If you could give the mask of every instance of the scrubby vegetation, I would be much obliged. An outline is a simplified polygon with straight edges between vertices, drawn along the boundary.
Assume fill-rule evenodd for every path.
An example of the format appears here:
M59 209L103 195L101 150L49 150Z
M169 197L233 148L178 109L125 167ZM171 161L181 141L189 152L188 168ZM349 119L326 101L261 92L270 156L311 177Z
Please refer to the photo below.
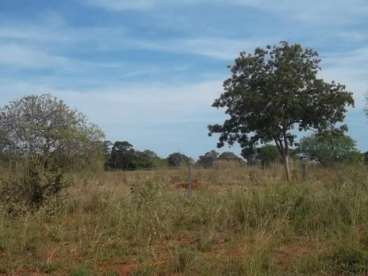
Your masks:
M187 275L342 275L363 275L368 272L368 174L363 166L334 169L310 168L307 179L302 180L298 168L294 168L294 178L291 184L286 182L278 167L265 169L249 168L216 170L197 169L193 171L193 181L196 185L191 198L176 184L186 182L187 170L159 170L148 172L102 172L98 174L72 174L74 185L64 190L60 196L51 200L36 211L25 213L21 216L13 216L2 208L0 218L0 267L3 274L28 275L32 272L59 275L128 275L168 275L172 274Z
M103 134L96 126L88 122L84 115L70 108L60 100L47 94L39 96L35 95L25 97L11 102L0 109L0 163L2 171L0 178L0 201L3 205L5 212L15 215L24 211L40 208L50 198L56 197L68 183L67 174L74 171L85 170L95 171L102 166L103 160L101 146Z
M209 151L196 161L182 153L176 152L163 159L151 150L139 150L127 141L104 142L104 134L84 116L50 95L30 96L19 99L1 108L0 113L0 274L9 275L51 274L56 275L359 275L368 275L368 175L364 158L346 132L348 128L342 124L348 106L353 104L352 94L336 82L328 83L317 77L320 60L316 52L283 42L278 45L255 50L254 55L241 54L230 69L233 76L224 83L225 92L214 103L214 107L223 108L229 117L222 125L209 126L210 134L219 134L219 147L237 142L241 148L242 158L231 152ZM295 130L314 130L313 134L296 143Z

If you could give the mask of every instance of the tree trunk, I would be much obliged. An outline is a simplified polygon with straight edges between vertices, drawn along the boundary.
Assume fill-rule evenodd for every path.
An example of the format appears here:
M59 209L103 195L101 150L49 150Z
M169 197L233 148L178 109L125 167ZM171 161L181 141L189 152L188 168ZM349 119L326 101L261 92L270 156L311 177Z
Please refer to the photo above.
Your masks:
M289 164L289 146L286 134L286 132L285 131L282 138L276 136L275 138L274 136L274 140L281 156L282 158L283 163L285 171L286 178L289 183L291 179L291 176Z
M286 154L283 159L284 159L284 165L286 177L287 181L290 182L291 178L290 169L289 162L289 158L288 154Z

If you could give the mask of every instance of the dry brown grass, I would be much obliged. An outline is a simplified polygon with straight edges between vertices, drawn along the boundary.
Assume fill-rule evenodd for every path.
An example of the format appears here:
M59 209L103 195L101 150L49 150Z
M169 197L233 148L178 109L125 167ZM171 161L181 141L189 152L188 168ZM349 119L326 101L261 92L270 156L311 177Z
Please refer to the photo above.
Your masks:
M126 172L99 172L92 174L73 174L74 184L65 193L61 199L51 201L38 211L19 217L9 217L3 211L0 215L0 273L11 275L51 274L57 275L166 275L256 275L339 274L343 273L362 274L368 270L368 209L367 174L364 167L341 168L337 169L311 168L304 181L294 166L294 182L290 184L285 183L282 168L276 167L266 169L256 168L228 168L204 170L198 169L193 170L193 182L198 184L190 199L186 196L185 185L187 178L187 169Z

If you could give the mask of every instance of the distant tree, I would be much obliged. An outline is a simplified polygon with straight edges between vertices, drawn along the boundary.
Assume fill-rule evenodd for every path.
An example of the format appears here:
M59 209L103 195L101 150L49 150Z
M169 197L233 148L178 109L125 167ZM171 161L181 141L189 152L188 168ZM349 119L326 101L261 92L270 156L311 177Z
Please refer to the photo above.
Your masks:
M153 160L155 159L159 159L159 157L154 151L150 150L144 150L142 153L148 158Z
M167 164L166 163L165 160L161 159L154 151L150 150L144 150L143 152L137 151L136 150L137 159L136 161L138 169L139 168L145 168L145 169L162 167Z
M166 167L167 165L167 164L166 160L157 155L156 153L151 150L146 150L142 152L150 161L150 167L155 168Z
M256 49L252 55L242 52L230 69L232 74L230 78L224 82L224 93L213 103L213 107L225 109L225 113L230 117L221 125L217 124L209 126L210 135L220 133L218 146L222 147L226 143L233 144L238 141L243 150L251 151L259 145L274 141L281 156L284 164L287 179L290 179L289 159L290 147L295 143L295 128L301 131L311 129L323 130L344 120L347 105L354 105L352 93L346 91L345 86L334 82L329 83L318 77L320 59L317 52L310 49L305 49L299 44L290 45L286 42L281 42L279 45Z
M222 153L218 156L217 161L226 161L235 163L244 164L247 162L243 160L243 159L234 153L232 152L227 151Z
M262 163L263 166L267 166L280 160L280 154L276 146L272 145L265 145L257 149L257 156L258 160Z
M112 148L110 158L107 163L109 168L115 169L126 170L130 170L135 169L134 160L136 156L135 155L135 151L133 145L126 141L119 141L115 142Z
M218 157L218 159L224 160L231 161L241 160L241 158L232 152L227 152L229 151L221 153Z
M354 162L361 161L364 159L362 154L357 150L356 145L354 140L346 134L346 128L341 128L337 129L328 130L318 133L312 135L308 137L303 138L300 143L298 149L300 153L302 153L312 159L318 160L322 165L331 165L340 162Z
M154 161L155 161L155 157L153 157L149 154L146 152L135 151L135 157L132 161L132 162L134 169L149 169L154 167L155 166Z
M208 152L198 158L197 165L204 168L208 168L212 167L214 163L219 155L216 151L212 150L213 151Z
M134 149L133 145L126 141L116 141L112 147L110 156L107 160L105 167L108 169L127 170L148 169L158 167L160 162L161 162L161 158L157 154L150 150L146 150L142 152Z
M177 167L189 164L191 162L191 158L183 154L179 153L171 153L167 158L168 165L171 167Z

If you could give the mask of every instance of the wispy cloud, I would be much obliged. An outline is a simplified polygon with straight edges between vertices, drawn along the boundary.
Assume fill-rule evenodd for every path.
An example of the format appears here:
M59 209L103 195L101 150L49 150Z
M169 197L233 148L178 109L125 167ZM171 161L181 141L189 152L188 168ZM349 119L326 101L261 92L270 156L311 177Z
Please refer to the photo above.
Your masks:
M365 97L368 90L368 67L365 65L368 64L368 48L362 48L346 52L331 54L325 57L323 61L324 71L323 69L322 75L328 79L337 81L347 85L347 88L354 93L357 108L362 108L365 104Z
M29 68L47 68L65 65L68 61L67 59L63 57L50 54L45 51L42 51L37 49L33 49L29 47L24 47L18 44L0 44L0 65L4 65L12 67Z
M16 83L9 79L0 79L0 85L2 88L2 96L0 100L0 104L4 104L10 100L24 95L33 94L51 93L63 99L72 106L85 113L95 121L101 122L102 127L105 122L129 122L136 123L143 122L148 123L153 122L162 123L204 119L196 116L196 115L208 112L208 108L214 100L222 91L222 78L205 81L188 84L165 84L157 82L149 86L142 84L129 84L122 82L103 86L99 86L89 89L62 89L55 87L52 83L41 85L34 81L20 81Z
M93 5L111 10L121 11L122 10L134 10L138 9L139 10L151 8L155 6L159 1L151 0L141 0L127 1L121 0L123 1L115 0L87 0L86 2Z
M238 0L234 0L239 3L250 4L261 9L276 12L285 17L293 18L313 25L321 24L334 25L340 25L354 22L359 17L365 17L368 11L368 2L364 0L352 0L348 1L342 0L327 0L321 1L317 0L305 1L300 1L286 0L282 1L262 0L258 1Z
M336 38L337 37L342 40L351 43L363 43L368 41L368 32L366 31L359 31L353 30L355 31L349 30L351 31L342 31L336 34Z
M93 50L107 53L110 51L121 51L125 49L131 49L150 50L180 54L190 54L210 57L214 59L225 60L233 60L241 51L248 50L280 40L282 37L254 38L235 38L199 36L164 38L157 39L155 38L148 39L143 37L137 37L133 36L123 28L103 27L86 27L73 29L68 26L59 27L51 26L27 25L0 27L0 47L4 49L9 60L19 54L19 60L14 58L14 65L32 66L52 65L52 63L61 63L62 59L61 55L57 56L39 50L40 47L54 45L56 51L67 47L71 44L76 45L93 45ZM2 43L1 39L5 40L14 40L13 44ZM40 65L33 62L38 56L42 57L39 60ZM68 59L64 57L64 64Z
M223 114L210 107L213 101L222 91L221 80L212 80L189 84L161 84L157 83L150 86L138 84L128 85L124 83L118 83L107 86L102 86L91 89L83 89L79 90L54 88L51 84L41 86L31 82L21 82L17 83L0 79L1 92L0 105L5 104L9 101L22 96L32 94L50 93L62 99L69 105L86 114L89 119L100 126L105 132L108 139L126 139L143 148L153 149L163 154L167 154L182 149L191 149L190 152L197 154L203 153L204 150L209 150L215 146L216 140L207 138L207 124L220 121ZM166 143L165 147L157 145L158 141ZM144 140L143 135L147 135L153 139ZM195 146L192 141L198 141Z
M96 121L101 121L102 125L107 122L136 123L171 123L187 121L193 121L204 120L198 114L208 113L209 107L213 101L222 91L221 84L221 80L214 80L210 81L202 82L191 84L183 84L179 86L175 84L170 85L158 84L148 87L144 85L137 85L115 84L111 86L94 88L94 90L82 91L59 91L55 90L54 93L61 96L73 105L77 104L79 109L87 113ZM98 114L93 111L99 110Z
M230 61L234 59L242 51L251 51L257 47L263 46L271 42L271 38L267 43L266 40L261 38L256 40L252 39L230 39L219 37L199 37L197 38L191 38L173 39L159 42L153 41L142 41L137 43L139 47L147 49L170 52L176 53L189 54L211 57L211 58Z
M253 51L255 47L276 43L281 40L300 42L319 51L323 60L323 77L343 83L355 94L357 106L360 111L364 103L364 95L368 87L367 75L368 49L365 44L368 40L366 29L367 0L316 0L306 1L284 0L181 0L64 0L53 3L34 3L40 6L40 14L33 19L12 13L1 18L0 35L0 82L1 92L0 105L14 98L31 93L51 93L63 99L70 105L85 113L103 128L111 138L128 137L132 142L139 141L143 145L152 141L169 151L177 150L176 145L193 152L191 141L197 141L202 152L208 147L215 145L215 141L207 142L206 127L207 123L220 122L224 115L209 106L222 90L221 83L227 76L226 68L241 51Z
M352 0L348 1L342 0L327 0L321 1L317 0L305 1L285 0L281 1L267 0L184 0L180 1L164 0L87 0L88 4L114 11L133 10L146 10L154 8L161 8L165 6L176 6L205 4L210 5L228 5L250 7L271 12L278 13L283 17L293 18L297 20L312 23L319 23L323 22L326 24L336 25L350 23L358 16L366 16L368 9L368 3L364 0Z

